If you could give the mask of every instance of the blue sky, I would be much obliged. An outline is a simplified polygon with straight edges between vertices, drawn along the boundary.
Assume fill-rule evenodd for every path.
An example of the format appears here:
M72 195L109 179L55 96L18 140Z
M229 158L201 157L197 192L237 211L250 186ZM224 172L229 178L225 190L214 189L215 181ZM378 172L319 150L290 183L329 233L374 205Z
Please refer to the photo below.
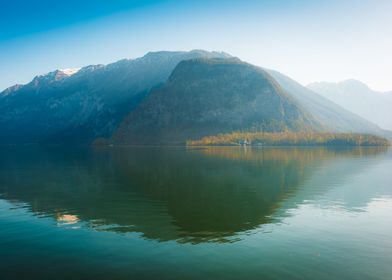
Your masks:
M392 0L332 0L328 1L292 0L273 1L231 0L199 1L153 0L148 1L132 0L69 0L65 1L29 0L0 0L0 90L16 83L26 83L35 76L55 69L79 67L91 64L108 63L124 58L135 58L149 51L164 50L183 50L200 49L225 51L253 64L278 70L305 84L315 81L336 81L352 78L359 79L377 90L392 90L391 68L392 62Z

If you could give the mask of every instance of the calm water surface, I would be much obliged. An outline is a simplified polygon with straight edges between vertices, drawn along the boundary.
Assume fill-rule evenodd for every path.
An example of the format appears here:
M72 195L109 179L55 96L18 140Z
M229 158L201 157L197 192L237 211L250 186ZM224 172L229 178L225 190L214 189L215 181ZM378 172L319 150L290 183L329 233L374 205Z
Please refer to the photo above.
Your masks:
M20 147L0 149L0 279L277 279L392 279L392 152L382 148L331 149L325 148L246 148L242 147L220 148L89 148Z

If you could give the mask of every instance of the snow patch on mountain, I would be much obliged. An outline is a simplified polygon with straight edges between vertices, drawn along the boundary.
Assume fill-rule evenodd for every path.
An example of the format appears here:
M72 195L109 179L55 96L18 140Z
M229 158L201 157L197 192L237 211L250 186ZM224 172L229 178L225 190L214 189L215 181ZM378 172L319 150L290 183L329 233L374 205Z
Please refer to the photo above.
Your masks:
M59 69L59 71L60 71L69 76L70 76L78 72L81 68L68 68L64 69Z

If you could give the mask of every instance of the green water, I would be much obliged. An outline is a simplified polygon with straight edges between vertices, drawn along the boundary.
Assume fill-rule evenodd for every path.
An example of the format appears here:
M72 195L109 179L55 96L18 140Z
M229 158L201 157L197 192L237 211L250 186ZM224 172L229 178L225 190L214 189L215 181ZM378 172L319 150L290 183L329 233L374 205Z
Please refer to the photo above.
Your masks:
M102 148L15 147L0 149L0 279L263 279L392 279L392 152L384 148L329 149L325 148L253 148L240 147L220 148Z

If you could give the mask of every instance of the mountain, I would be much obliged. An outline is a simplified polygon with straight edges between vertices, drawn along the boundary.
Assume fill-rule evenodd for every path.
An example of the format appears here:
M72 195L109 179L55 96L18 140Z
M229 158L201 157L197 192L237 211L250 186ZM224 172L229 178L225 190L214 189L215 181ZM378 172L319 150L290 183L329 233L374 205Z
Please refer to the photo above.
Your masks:
M126 59L107 65L93 65L78 69L57 70L47 74L35 77L31 82L25 85L16 85L5 90L0 95L0 144L51 143L90 143L95 139L101 137L110 137L113 132L126 115L149 93L151 89L165 82L178 63L183 60L201 57L229 57L224 53L195 50L188 52L151 52L140 58L130 60Z
M347 80L337 83L320 82L309 84L308 88L348 110L363 117L364 118L378 125L383 129L392 130L392 93L384 93L375 91L371 89L365 84L356 80Z
M321 131L384 134L379 127L344 109L276 71L264 69L245 63L235 58L225 59L202 59L183 61L175 69L166 84L156 89L133 111L129 115L114 134L111 141L115 144L142 144L183 143L187 140L236 131Z
M304 132L353 132L385 135L380 128L345 109L278 72L254 66L222 52L207 52L200 49L188 52L151 52L140 58L134 59L124 59L108 65L92 65L77 69L56 70L44 75L36 76L29 84L12 86L0 93L0 144L18 144L39 143L62 144L89 144L99 139L118 144L139 144L182 143L189 139L236 131Z
M347 110L312 90L303 86L286 76L274 70L267 70L276 80L282 87L287 92L301 104L316 120L322 124L325 130L335 132L367 133L371 133L379 135L383 135L384 133L378 126L363 118Z
M312 130L320 126L294 99L290 97L268 73L260 68L243 62L235 58L228 58L224 59L195 59L180 62L173 72L165 85L152 91L150 95L126 118L112 138L114 144L143 144L182 143L191 138L198 138L208 135L212 135L239 130L272 131L280 131L289 130L293 131Z

